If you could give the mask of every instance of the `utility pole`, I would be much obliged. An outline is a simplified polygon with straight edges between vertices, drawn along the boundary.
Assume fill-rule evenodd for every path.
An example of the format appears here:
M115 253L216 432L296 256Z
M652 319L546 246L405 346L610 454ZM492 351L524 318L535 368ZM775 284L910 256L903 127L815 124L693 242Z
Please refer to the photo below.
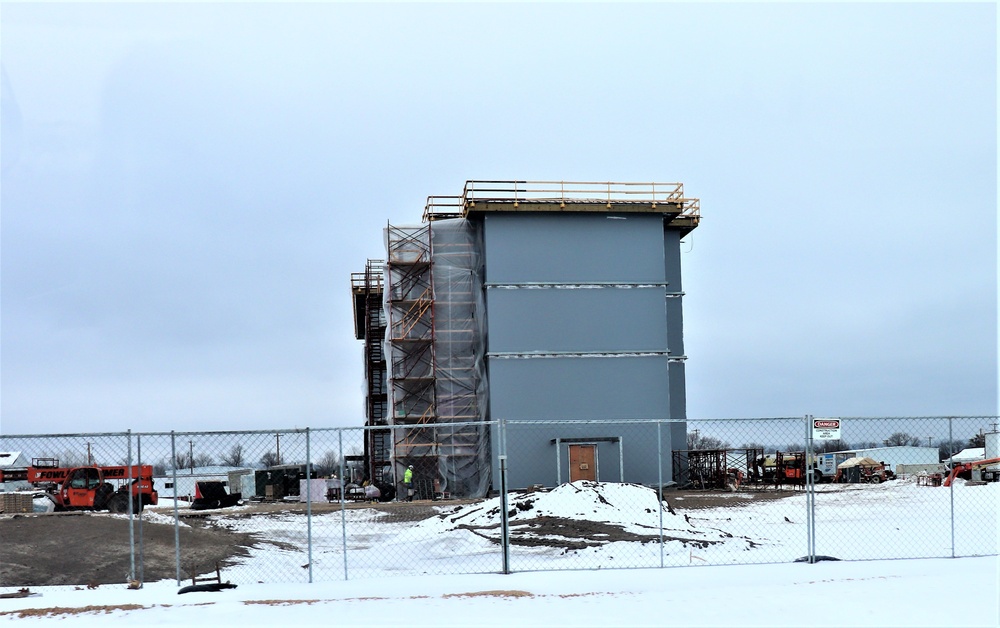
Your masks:
M194 464L193 449L193 440L189 440L189 456L190 474L193 475Z
M87 441L87 462L88 466L92 466L93 465L93 461L91 449L91 443Z
M928 436L928 447L932 447L932 437L930 436Z
M276 465L281 465L280 444L280 433L275 433L276 439Z

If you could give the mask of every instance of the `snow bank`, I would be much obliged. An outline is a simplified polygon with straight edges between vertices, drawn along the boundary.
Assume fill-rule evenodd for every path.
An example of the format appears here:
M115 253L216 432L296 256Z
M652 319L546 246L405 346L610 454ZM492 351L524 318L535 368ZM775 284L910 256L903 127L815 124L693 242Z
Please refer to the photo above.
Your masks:
M741 549L754 546L759 541L746 537L737 537L725 531L706 525L694 525L688 516L674 512L658 498L655 489L633 484L578 481L560 486L549 492L523 492L509 494L508 500L511 541L515 545L539 547L547 546L570 551L599 547L618 542L660 543L661 537L664 542L702 548L718 544L736 544ZM478 504L462 506L416 525L409 535L409 539L454 533L462 531L499 542L502 507L501 497L497 497Z

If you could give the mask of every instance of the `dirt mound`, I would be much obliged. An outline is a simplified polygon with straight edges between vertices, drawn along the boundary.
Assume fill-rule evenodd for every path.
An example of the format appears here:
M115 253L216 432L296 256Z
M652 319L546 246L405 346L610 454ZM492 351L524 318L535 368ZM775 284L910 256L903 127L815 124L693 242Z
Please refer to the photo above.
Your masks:
M520 546L557 548L569 551L600 547L619 541L647 543L674 542L686 547L703 548L724 543L738 543L752 548L756 541L712 528L693 524L688 516L678 514L657 496L656 491L647 487L631 484L580 481L562 485L547 493L525 492L508 494L507 502L511 544ZM458 530L464 530L495 543L500 544L502 503L499 497L481 503L458 507L417 525L422 533L438 534Z
M126 584L131 564L129 545L129 524L127 518L105 514L75 513L3 516L0 520L0 536L3 540L3 557L0 563L0 586L89 585ZM256 542L252 536L204 526L192 521L191 525L180 528L182 579L192 577L188 570L195 569L202 573L213 570L217 561L224 566L237 557L249 555L245 548ZM144 522L141 533L144 560L142 578L147 582L176 578L174 526ZM134 531L137 553L140 543L140 530L137 524ZM140 566L137 555L136 570Z

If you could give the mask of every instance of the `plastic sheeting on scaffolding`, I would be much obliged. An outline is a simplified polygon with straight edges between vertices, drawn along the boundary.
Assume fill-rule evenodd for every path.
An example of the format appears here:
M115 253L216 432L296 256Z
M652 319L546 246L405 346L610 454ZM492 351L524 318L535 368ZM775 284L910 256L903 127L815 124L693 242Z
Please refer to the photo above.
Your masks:
M419 495L424 498L447 494L464 497L484 497L491 485L491 451L488 428L481 424L487 419L485 360L486 311L482 283L483 273L482 236L479 224L464 219L437 220L418 227L387 227L386 232L387 264L384 302L388 328L385 345L390 382L388 387L390 423L393 427L394 476L399 480L410 463L433 495Z
M491 459L490 430L481 424L487 417L487 385L485 357L486 310L483 286L483 249L480 223L463 219L435 220L431 224L433 270L434 311L435 386L438 423L438 441L446 445L449 455L442 458L439 467L448 490L454 495L469 496L485 496L490 487Z

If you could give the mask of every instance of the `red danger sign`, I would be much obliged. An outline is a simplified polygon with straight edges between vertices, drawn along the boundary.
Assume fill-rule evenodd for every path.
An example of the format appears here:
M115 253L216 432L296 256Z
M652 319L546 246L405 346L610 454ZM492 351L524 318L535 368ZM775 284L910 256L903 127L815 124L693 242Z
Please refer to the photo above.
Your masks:
M841 421L838 419L813 419L813 440L839 440L841 437Z

